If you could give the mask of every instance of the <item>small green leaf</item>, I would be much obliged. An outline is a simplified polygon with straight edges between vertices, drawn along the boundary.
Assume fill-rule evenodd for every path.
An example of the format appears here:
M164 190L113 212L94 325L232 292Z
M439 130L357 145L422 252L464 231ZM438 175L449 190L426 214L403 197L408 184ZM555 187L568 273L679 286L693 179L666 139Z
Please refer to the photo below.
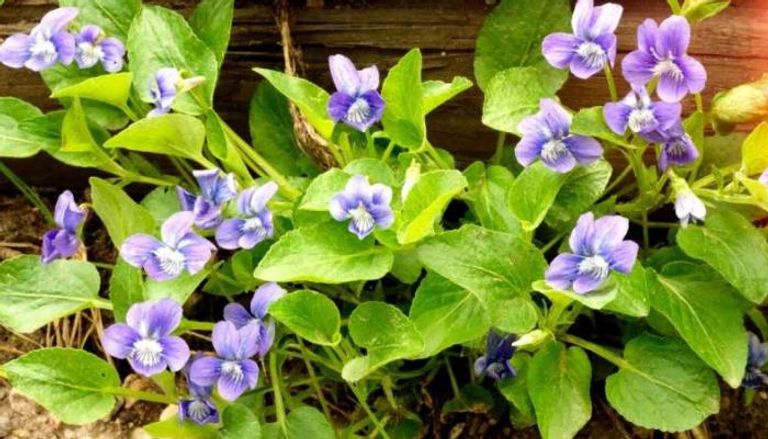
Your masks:
M285 325L288 329L310 342L319 345L332 346L338 344L341 339L340 328L341 321L339 311L334 302L322 294L308 290L300 290L288 294L270 305L269 312L277 321Z
M522 225L524 230L529 231L535 230L545 218L550 209L554 203L561 188L569 178L568 174L563 174L552 171L547 168L540 162L535 162L521 173L514 182L510 191L508 201L511 209Z
M215 56L220 66L224 59L230 39L230 35L234 13L234 0L202 0L194 9L188 20L191 27L202 41L206 43Z
M313 211L319 211L328 212L330 201L334 195L344 190L347 183L350 178L349 174L336 168L332 168L313 179L307 188L303 197L299 205L299 209Z
M636 262L631 272L627 275L620 273L613 273L612 278L616 285L616 296L614 300L605 305L604 310L611 311L634 317L643 317L647 316L650 310L649 285L652 280L653 274L644 269L640 263Z
M465 197L471 211L483 227L490 229L509 233L518 236L522 231L521 224L513 213L507 200L515 178L513 174L504 166L490 165L486 168L482 162L476 162L465 169L464 174L469 184L469 189Z
M56 98L86 98L105 103L121 109L126 108L130 96L133 74L129 72L118 73L103 75L90 78L76 84L57 89L52 93L51 97Z
M184 272L176 278L170 280L158 281L150 278L146 278L144 295L147 300L154 300L164 298L171 298L183 305L187 300L196 290L199 285L203 282L211 271L207 269L192 275L187 272Z
M367 176L371 184L380 183L392 187L396 185L395 177L390 167L383 163L379 159L369 158L360 158L352 161L345 166L343 170L350 176L359 175Z
M611 130L605 122L603 110L602 106L588 108L582 109L575 114L572 121L570 132L574 134L591 137L606 141L612 144L627 147L632 147L623 136L618 135Z
M422 59L421 52L417 49L412 49L391 68L382 86L382 96L386 103L382 121L385 130L394 143L409 149L417 149L423 146L426 139L425 114L421 77Z
M214 439L218 437L218 428L214 425L199 425L189 421L183 422L179 420L178 416L173 416L167 419L147 424L140 428L153 438L164 439Z
M19 123L11 117L0 113L0 157L19 158L24 158L33 156L39 152L43 145L38 141L38 137L26 131L19 127Z
M134 304L141 302L145 300L143 275L141 270L130 265L120 258L116 263L109 281L109 296L113 306L113 313L116 321L124 322L128 309Z
M568 230L575 223L579 216L590 208L601 198L613 172L611 164L602 159L586 166L579 166L567 174L566 178L545 218L547 224L559 230Z
M108 37L116 37L123 41L126 39L133 19L138 13L141 7L141 0L59 0L60 6L72 6L78 8L78 22L82 23L95 24L101 27Z
M18 122L33 118L38 117L43 115L42 111L30 103L14 97L0 97L0 115L7 116Z
M610 281L604 286L597 290L586 294L578 294L573 291L552 289L545 280L539 280L533 283L532 288L537 291L543 294L554 301L565 298L576 301L592 309L599 310L603 308L615 299L617 294L617 290L614 282Z
M139 120L131 125L108 140L103 144L107 148L120 148L135 151L169 155L197 160L202 159L202 150L206 134L205 126L198 118L181 114L167 114L161 116Z
M158 228L159 229L163 222L172 215L180 210L180 204L176 188L172 187L157 187L146 195L139 204L146 209L153 217Z
M235 145L226 137L220 118L214 110L208 109L205 115L206 142L207 150L215 157L221 161L226 170L233 172L249 181L250 177L250 173Z
M93 152L100 148L95 142L88 127L87 119L79 99L77 97L67 111L62 123L62 130L61 134L62 142L61 151L66 152Z
M682 7L682 15L692 23L697 23L715 16L727 8L730 4L730 0L685 0Z
M236 403L228 406L224 410L222 414L222 428L219 432L218 439L239 439L243 438L256 439L261 439L261 426L257 417L252 410L243 404Z
M121 189L97 177L91 177L89 181L91 186L91 193L94 210L104 224L111 239L116 248L119 248L127 237L136 233L146 233L151 234L155 228L155 222L153 217L146 209L135 202Z
M517 373L514 377L503 380L498 383L498 388L500 392L510 403L510 415L512 423L515 427L520 429L529 427L535 425L535 415L533 405L529 395L527 385L531 356L523 352L517 352L510 361L511 366L515 369Z
M467 179L457 170L437 170L422 174L411 190L403 205L397 237L399 243L404 245L414 243L434 233L435 223L439 221L445 208L451 200L465 189L467 185Z
M768 168L768 122L763 122L754 129L744 141L742 145L742 169L746 175L753 175L761 173Z
M422 83L423 108L425 115L430 113L435 109L462 92L472 87L472 81L462 76L457 76L449 83L437 80L429 80Z
M301 406L292 410L286 418L287 432L284 439L336 439L333 427L320 411L310 406Z

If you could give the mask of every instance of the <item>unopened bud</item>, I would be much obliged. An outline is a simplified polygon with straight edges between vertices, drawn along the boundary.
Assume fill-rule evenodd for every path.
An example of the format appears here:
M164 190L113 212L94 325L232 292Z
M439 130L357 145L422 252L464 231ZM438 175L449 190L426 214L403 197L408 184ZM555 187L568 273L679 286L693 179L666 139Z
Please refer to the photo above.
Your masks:
M523 335L516 340L512 345L520 349L534 348L540 345L546 341L551 335L550 333L539 329L536 329L532 331Z
M421 171L421 167L420 163L413 159L411 163L406 171L404 183L401 190L401 198L404 202L406 200L410 191L420 178Z
M712 114L716 130L720 132L728 132L735 124L759 122L768 118L768 74L758 81L738 86L726 92L717 95L713 102Z
M206 78L203 76L194 76L194 77L182 79L177 84L177 88L180 94L181 93L189 91L198 86L204 82Z

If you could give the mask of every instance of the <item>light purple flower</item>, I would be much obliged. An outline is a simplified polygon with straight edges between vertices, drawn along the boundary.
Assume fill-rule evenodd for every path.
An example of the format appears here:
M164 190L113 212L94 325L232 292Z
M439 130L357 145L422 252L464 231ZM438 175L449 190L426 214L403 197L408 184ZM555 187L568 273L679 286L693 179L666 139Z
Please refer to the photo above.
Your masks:
M211 386L215 384L221 397L228 401L234 401L245 391L256 387L258 380L259 368L256 362L251 359L258 351L259 324L255 322L250 323L238 329L233 323L226 321L220 321L215 326L212 333L212 340L217 356L209 356L201 358L192 363L190 370L190 379L198 386Z
M344 190L333 197L330 202L329 210L332 217L338 221L344 221L349 220L349 231L357 235L360 240L371 234L376 226L382 229L390 227L394 220L394 215L390 206L392 195L391 187L381 184L370 185L367 178L361 175L355 175L349 179Z
M332 78L337 90L330 98L328 102L328 113L335 122L342 121L346 124L360 131L365 131L382 117L385 104L383 99L377 90L379 83L379 73L376 66L371 66L358 71L350 59L342 55L333 55L328 58Z
M266 239L271 238L274 232L272 213L267 207L268 202L278 190L278 186L273 182L269 182L260 187L252 187L243 191L238 197L237 208L242 217L224 220L216 231L216 240L219 247L230 250L240 248L249 249Z
M768 169L767 169L760 175L759 180L759 182L766 186L768 186Z
M762 371L762 367L768 362L768 343L762 342L753 332L748 332L748 356L746 370L741 386L745 388L756 389L762 386L768 385L768 376Z
M599 288L608 277L611 271L629 273L635 263L638 251L638 246L634 241L624 240L629 224L627 219L620 216L611 215L603 217L595 221L592 212L582 214L570 236L569 244L573 253L563 253L557 256L551 263L545 274L546 283L553 288L561 290L573 289L577 294L586 294Z
M41 71L50 67L59 62L65 65L70 65L75 55L75 38L65 30L78 13L78 9L73 7L65 7L52 10L45 14L39 24L35 26L29 34L18 33L10 36L0 46L0 62L8 67L17 68L25 67L34 71Z
M150 81L149 88L150 94L155 108L148 113L146 117L153 117L168 113L170 111L177 94L181 77L180 73L176 68L165 67L160 69L155 73L155 77Z
M515 149L515 154L519 163L526 167L538 159L548 168L556 172L562 173L569 172L578 164L586 165L593 162L601 156L603 151L599 143L594 138L570 134L570 129L572 117L569 113L552 99L541 99L539 112L522 120L518 127L522 134L521 139Z
M627 129L636 134L640 135L650 142L657 142L662 140L661 132L667 131L680 123L681 113L681 103L652 102L645 88L633 85L632 90L619 102L604 104L604 117L609 128L617 134L624 135Z
M690 223L694 223L698 221L704 222L706 215L706 208L702 201L690 190L679 193L676 197L674 207L676 215L680 221L682 227L685 228Z
M186 379L189 395L188 399L179 400L179 417L180 421L189 420L199 425L201 425L219 422L219 414L217 408L213 403L211 399L211 395L213 390L213 386L199 386L192 381L189 374L192 363L198 359L203 358L203 354L197 353L189 359L182 371Z
M678 102L689 93L697 93L703 90L707 79L706 70L700 62L687 55L687 51L690 40L690 26L687 20L681 16L673 16L664 20L659 27L653 19L646 19L638 28L638 49L628 54L622 61L622 70L625 78L632 84L639 86L645 85L655 77L659 78L657 93L661 100L668 102Z
M615 61L617 46L617 39L614 33L622 16L623 8L617 4L607 3L598 7L594 7L593 0L578 0L575 7L571 22L574 34L562 33L554 33L547 36L542 43L542 53L551 66L562 69L570 66L570 70L577 78L586 79L600 71L608 64L612 67Z
M683 166L694 162L698 158L699 153L690 136L679 125L662 134L662 142L661 151L659 157L659 168L663 171L667 169L670 165Z
M250 307L250 312L242 305L238 303L231 303L225 306L223 313L225 320L234 324L237 328L241 328L251 323L255 323L259 324L258 355L264 357L273 344L275 333L275 324L273 320L267 317L268 308L275 301L284 296L287 292L276 283L270 282L262 285L256 290L251 300Z
M170 298L164 298L156 301L148 301L135 304L130 307L126 316L126 323L115 323L105 330L101 341L106 353L116 358L127 359L133 370L139 374L147 377L155 375L163 371L167 368L173 371L178 371L183 368L190 356L190 351L185 341L179 337L170 335L179 325L182 318L182 306Z
M41 257L42 263L48 263L56 259L71 257L79 250L82 244L78 236L78 230L85 219L86 215L86 211L78 206L74 199L73 193L67 190L59 195L54 211L54 220L58 228L50 230L43 235Z
M127 238L122 245L120 253L123 259L133 266L143 268L149 277L161 281L177 278L185 269L191 276L201 271L210 259L216 248L209 241L192 231L195 216L190 212L177 212L168 218L161 227L161 233L162 241L152 236L145 234L135 234Z
M221 208L224 203L234 198L237 194L237 186L234 179L234 175L230 173L223 176L218 169L192 171L194 176L198 183L200 190L200 196L192 194L181 187L177 187L177 194L182 210L194 212L195 218L195 225L205 230L214 228L221 224Z
M82 28L76 38L76 49L75 60L81 69L89 68L101 63L105 71L112 73L121 71L124 63L125 47L119 39L115 38L105 38L105 34L99 26L93 25L87 25Z

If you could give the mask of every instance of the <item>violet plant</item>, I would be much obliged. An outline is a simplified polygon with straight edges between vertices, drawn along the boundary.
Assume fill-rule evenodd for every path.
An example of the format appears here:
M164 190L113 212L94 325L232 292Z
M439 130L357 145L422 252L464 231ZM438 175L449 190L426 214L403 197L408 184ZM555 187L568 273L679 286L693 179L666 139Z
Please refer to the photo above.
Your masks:
M544 438L573 438L591 418L594 397L602 399L633 425L667 432L691 430L720 409L720 383L743 390L745 404L765 382L767 323L760 309L768 296L768 244L762 222L768 210L768 104L765 79L720 92L705 106L706 66L687 53L696 23L724 9L728 2L670 1L671 17L640 24L632 53L621 58L616 51L623 7L578 0L572 12L568 0L503 0L489 15L476 40L475 77L484 94L483 123L499 132L495 156L466 166L430 140L425 116L473 84L461 76L449 82L422 79L422 52L411 50L390 67L330 53L331 92L307 80L269 69L254 68L263 79L251 103L251 141L242 138L217 112L212 99L230 36L233 0L201 0L188 19L169 9L153 5L82 2L50 11L27 33L10 36L0 44L0 64L39 72L62 108L48 113L15 98L0 98L0 157L24 158L44 152L65 164L98 170L83 205L67 190L55 205L54 228L42 237L42 253L0 262L0 325L25 334L86 311L104 321L86 350L56 346L35 350L0 366L0 377L68 424L86 424L110 416L119 398L128 397L168 406L177 413L142 427L152 437L300 437L425 437L434 433L414 396L444 375L454 397L436 409L453 412L494 405L486 415L507 413L514 428L536 427ZM604 81L609 101L592 108L568 108L556 95L570 74L582 81ZM117 252L115 261L92 260L89 212L100 220ZM137 391L123 382L133 373L155 382L157 389ZM712 151L726 144L741 156L724 163ZM737 126L758 123L749 135L725 135ZM693 112L683 112L686 99L696 104ZM311 133L311 145L294 131ZM519 52L498 47L505 40Z

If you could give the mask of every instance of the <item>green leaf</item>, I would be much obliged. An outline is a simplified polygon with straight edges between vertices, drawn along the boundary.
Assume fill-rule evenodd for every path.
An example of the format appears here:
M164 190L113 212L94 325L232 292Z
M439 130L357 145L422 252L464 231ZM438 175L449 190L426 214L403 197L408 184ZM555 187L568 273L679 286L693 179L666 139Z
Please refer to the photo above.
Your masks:
M43 115L42 111L30 103L14 97L0 97L0 115L7 116L18 122L29 119L41 116Z
M535 162L521 173L514 182L509 193L508 202L512 211L521 223L524 230L529 231L535 230L541 223L554 203L561 188L569 178L569 174L563 174L554 172L545 167L541 162Z
M105 361L90 353L81 350L58 348L46 348L33 351L3 365L3 369L15 391L30 398L48 410L61 421L68 424L79 425L88 424L109 415L117 401L111 390L120 386L120 379L114 368Z
M763 122L754 129L744 141L741 151L742 159L742 170L747 175L753 175L761 173L768 168L768 122Z
M349 317L349 332L355 344L366 349L367 355L350 360L343 366L342 377L349 382L356 382L364 378L377 369L395 360L416 356L420 354L424 348L424 342L416 327L397 307L381 302L369 301L358 305Z
M445 208L451 200L465 189L467 185L467 179L458 170L437 170L424 173L412 188L404 203L400 217L400 224L397 233L398 242L404 245L414 243L434 233L435 223L439 221Z
M498 383L498 388L500 392L511 405L510 410L510 416L513 424L516 428L520 429L529 427L535 425L535 415L533 405L530 398L527 387L531 356L523 352L517 352L510 361L511 366L515 369L517 373L514 377L506 379Z
M700 22L707 19L715 16L727 8L730 4L730 0L685 0L682 7L682 14L689 22L694 23Z
M665 266L660 275L656 275L649 290L652 309L658 312L666 318L680 336L698 356L718 372L731 387L738 387L744 375L747 356L747 336L742 320L742 310L747 307L736 291L714 272L705 266L684 262L675 262Z
M465 169L464 174L468 181L469 189L465 197L470 210L483 227L493 230L505 232L518 236L522 230L520 223L513 213L507 201L508 195L515 179L513 174L504 166L490 165L486 168L482 162L476 162Z
M133 19L139 11L141 7L141 0L59 0L59 6L72 6L77 7L79 11L77 19L80 23L96 24L102 28L108 37L116 37L123 41L126 39Z
M465 77L461 76L457 76L449 83L437 80L430 80L422 82L422 92L424 115L428 114L438 107L462 92L467 90L473 86L472 81Z
M38 255L25 255L3 261L0 265L0 323L16 332L29 333L52 321L89 307L98 299L100 281L98 272L92 264L80 261L58 260L48 264L42 264Z
M173 67L184 73L186 77L205 76L205 82L190 93L185 93L176 97L173 107L176 111L198 115L211 106L218 75L219 64L213 52L194 32L183 16L171 10L162 7L145 5L132 22L126 44L127 51L131 54L130 67L134 75L133 82L134 88L145 101L152 102L149 85L158 69L165 67ZM203 104L193 98L192 93L202 95Z
M109 296L113 306L113 313L116 321L120 322L124 322L128 309L134 304L144 301L145 300L143 275L141 270L130 265L120 258L116 263L109 281Z
M535 412L539 430L544 439L568 439L574 437L590 418L592 411L590 394L591 366L586 353L579 347L567 348L559 342L552 342L536 353L530 363L528 374L528 390Z
M189 421L183 422L179 420L178 416L172 416L168 419L147 424L140 428L153 438L166 439L212 439L217 438L219 430L215 425L199 425Z
M392 141L399 146L410 149L419 149L424 143L426 139L425 113L421 78L422 58L420 49L412 49L391 68L382 86L382 96L386 104L382 120L383 127Z
M288 439L335 439L336 436L333 428L327 419L315 408L308 406L301 406L292 410L286 418L287 434L279 434L277 437Z
M320 135L327 139L331 137L335 124L330 118L327 111L327 104L329 97L328 93L318 86L306 80L268 69L254 68L253 70L265 78L274 87L296 105L310 124L317 130Z
M210 109L205 113L206 143L208 151L215 157L221 161L226 170L233 172L249 181L250 177L250 173L235 145L227 138L220 118L214 110Z
M169 155L197 160L202 159L202 150L205 139L206 131L204 124L197 118L181 114L167 114L157 117L142 119L132 124L105 142L104 147L109 148L120 148L135 151Z
M341 322L339 310L331 299L321 294L307 289L289 293L269 306L269 314L297 335L312 343L320 345L331 346L338 344L341 340L340 327Z
M333 222L320 224L290 231L271 247L254 272L255 277L265 281L284 282L303 281L334 284L362 280L378 279L384 276L392 266L393 256L390 250L384 247L376 246L372 237L361 240L347 230L347 224Z
M118 73L103 75L90 78L76 84L60 88L56 90L52 93L51 97L56 98L86 98L105 103L121 109L127 108L127 104L130 97L131 85L133 78L133 74L129 72Z
M302 199L299 205L299 209L305 210L326 212L328 211L331 198L339 192L343 191L350 177L348 173L338 169L332 168L313 179L308 186Z
M569 290L560 290L554 289L548 285L546 281L539 280L533 283L532 288L548 297L554 302L561 301L565 299L576 301L592 309L599 310L603 308L615 299L617 295L616 287L614 282L610 281L599 289L586 294L579 294Z
M391 187L396 186L397 184L394 174L389 166L381 162L381 160L372 158L361 158L349 162L343 169L349 176L360 175L368 177L371 183L381 183Z
M89 179L94 210L104 224L111 239L116 248L119 248L127 237L136 233L146 233L151 234L155 228L155 222L153 217L146 209L135 202L121 189L97 177L93 177Z
M96 143L88 127L88 123L86 117L79 99L75 99L66 114L62 122L62 130L61 134L62 144L60 151L67 152L89 152L96 153L96 150L100 148Z
M588 210L596 202L601 198L608 184L613 171L612 166L606 161L601 159L587 166L579 166L567 174L566 178L545 218L547 224L559 230L566 230L571 228L581 214Z
M617 145L628 147L632 146L624 137L616 134L609 128L605 121L602 106L581 109L573 117L570 133L596 138Z
M189 18L189 23L191 27L202 41L205 42L215 56L220 66L224 59L230 39L230 35L234 13L234 0L202 0L195 8Z
M685 344L675 339L664 338L645 333L630 341L626 346L624 352L624 360L619 371L607 378L606 385L606 395L609 402L621 415L634 424L641 427L669 432L688 430L700 424L709 416L719 411L720 389L715 375Z
M740 291L743 296L755 303L760 304L768 295L768 242L750 222L738 213L727 210L719 209L710 211L704 226L694 225L680 230L677 235L677 243L688 256L704 261L718 271L723 277Z
M568 0L541 0L533 2L522 0L504 0L488 15L477 37L474 62L474 74L480 88L488 91L489 84L497 73L512 67L532 66L540 69L543 81L553 90L559 89L568 77L568 71L551 68L542 54L541 43L545 36L557 32L571 32L569 20L571 13Z
M616 273L612 274L612 278L616 285L616 296L614 300L605 305L603 309L634 317L643 317L647 316L650 310L649 285L653 281L652 276L654 275L644 268L639 262L636 262L631 272L627 275L620 273Z
M33 156L39 152L43 145L38 142L38 137L27 132L19 126L19 122L11 117L4 114L0 114L0 157L19 158L24 158Z
M172 215L180 210L180 205L176 187L158 187L151 191L141 200L140 205L146 209L153 217L156 225L159 229L164 221Z
M242 404L236 403L226 407L222 414L222 428L219 432L218 439L239 439L244 438L257 439L261 439L261 427L258 418L251 409Z
M146 279L144 293L146 300L154 300L162 298L171 298L183 305L210 273L210 269L206 269L192 275L187 272L183 272L179 277L169 280L159 281L149 278Z

